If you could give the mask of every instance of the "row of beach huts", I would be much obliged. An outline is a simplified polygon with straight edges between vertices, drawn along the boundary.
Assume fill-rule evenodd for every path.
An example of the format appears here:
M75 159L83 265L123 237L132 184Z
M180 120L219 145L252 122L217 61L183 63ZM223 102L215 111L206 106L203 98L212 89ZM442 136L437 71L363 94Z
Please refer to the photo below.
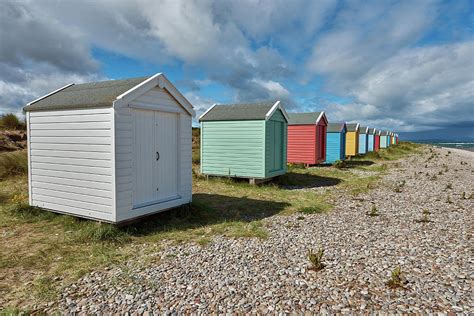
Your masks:
M385 148L398 143L398 134L393 132L360 125L359 123L330 123L327 118L325 112L295 113L287 113L281 102L269 102L238 104L214 105L199 118L201 125L201 173L206 175L248 178L253 182L266 180L270 178L284 174L287 170L287 163L302 164L306 166L321 164L331 164L358 155L362 155Z
M196 115L193 106L162 73L149 77L66 85L29 103L24 107L28 137L28 185L30 205L62 213L113 223L122 223L165 210L188 204L192 201L192 118ZM324 112L314 113L287 114L281 101L232 105L214 105L199 118L201 125L201 172L206 175L227 176L248 178L255 182L286 174L288 162L310 165L332 162L387 147L398 142L398 136L391 132L362 127L358 124L329 123Z

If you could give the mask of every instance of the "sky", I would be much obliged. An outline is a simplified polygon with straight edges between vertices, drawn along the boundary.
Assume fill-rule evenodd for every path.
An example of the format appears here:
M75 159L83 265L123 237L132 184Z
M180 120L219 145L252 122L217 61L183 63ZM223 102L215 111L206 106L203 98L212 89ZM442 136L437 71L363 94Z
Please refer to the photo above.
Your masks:
M432 138L444 137L474 139L474 0L441 1L327 0L267 0L242 0L236 1L214 0L126 0L62 0L0 0L0 112L21 113L21 107L38 97L67 84L145 76L163 72L190 101L199 115L214 103L234 103L267 100L281 100L288 112L325 111L329 121L359 122L364 125L393 130L406 135L429 134Z

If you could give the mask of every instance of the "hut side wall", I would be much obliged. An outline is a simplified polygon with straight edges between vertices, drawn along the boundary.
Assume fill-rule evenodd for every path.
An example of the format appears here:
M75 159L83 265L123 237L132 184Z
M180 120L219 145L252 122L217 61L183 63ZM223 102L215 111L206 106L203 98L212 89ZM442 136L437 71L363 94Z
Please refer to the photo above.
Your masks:
M115 221L114 200L113 124L113 109L109 108L97 109L62 110L31 112L27 112L30 166L30 204L59 212L108 221Z
M346 156L354 156L358 154L358 147L359 139L358 132L347 132L346 135Z
M373 134L369 134L368 137L368 144L367 151L372 152L370 151L374 151L374 136Z
M288 125L288 149L287 158L288 162L293 163L316 164L316 125Z
M256 121L214 121L201 123L201 173L209 175L243 177L261 178L265 178L265 166L264 162L265 152L265 121L260 120Z
M359 134L359 144L358 153L361 154L365 154L367 153L368 143L368 134Z
M327 133L327 143L326 158L326 162L331 163L333 163L338 160L341 160L341 155L343 155L342 149L346 146L340 146L343 141L343 133L338 133L330 132L332 133Z

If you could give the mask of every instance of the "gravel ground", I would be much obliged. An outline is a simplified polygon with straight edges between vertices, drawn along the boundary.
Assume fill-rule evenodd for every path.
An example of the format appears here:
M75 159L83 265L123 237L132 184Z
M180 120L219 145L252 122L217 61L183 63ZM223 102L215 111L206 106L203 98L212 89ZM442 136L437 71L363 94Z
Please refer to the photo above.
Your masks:
M430 152L410 157L395 164L383 178L379 187L356 197L346 195L336 200L336 208L328 214L275 216L263 220L271 235L267 240L215 238L207 246L166 244L156 255L156 264L141 265L131 262L127 266L117 267L91 274L66 289L58 305L60 310L67 313L80 312L91 314L128 313L132 315L178 313L288 313L292 312L327 313L420 313L451 312L469 314L474 313L473 281L474 277L474 263L472 242L473 224L473 209L474 157L436 148L437 157L429 160ZM307 249L317 249L324 246L324 269L317 272L308 270ZM387 285L391 272L398 266L402 269L403 287L392 288ZM373 205L377 208L379 216L367 216ZM429 222L420 222L424 209Z

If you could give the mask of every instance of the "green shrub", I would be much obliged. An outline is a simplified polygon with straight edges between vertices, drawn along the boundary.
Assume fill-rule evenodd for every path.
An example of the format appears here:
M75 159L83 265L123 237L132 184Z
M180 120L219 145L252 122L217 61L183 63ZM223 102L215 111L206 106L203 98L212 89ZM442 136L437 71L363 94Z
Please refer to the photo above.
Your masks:
M20 120L16 115L12 113L7 113L9 114L3 114L0 118L0 128L7 130L12 130L25 129L25 124L22 122Z
M0 154L0 179L4 179L10 176L27 174L28 170L28 162L27 153L24 149L20 151L10 152Z

